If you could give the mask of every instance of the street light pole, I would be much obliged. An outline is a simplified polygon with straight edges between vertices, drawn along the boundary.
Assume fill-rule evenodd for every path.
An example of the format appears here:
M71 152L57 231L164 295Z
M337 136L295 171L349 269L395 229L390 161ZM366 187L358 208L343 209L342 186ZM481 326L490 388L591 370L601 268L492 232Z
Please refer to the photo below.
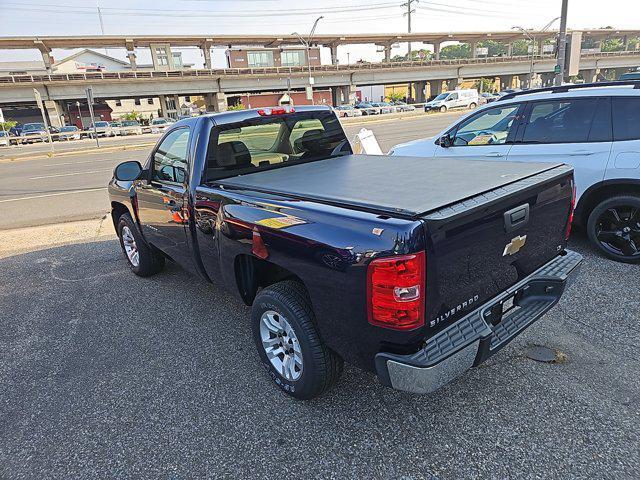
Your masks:
M511 29L517 29L523 33L531 42L531 50L532 48L531 55L530 63L529 82L529 88L532 88L534 72L534 64L535 42L535 38L529 34L529 32L522 27L518 26L515 26Z
M555 79L555 85L559 86L563 83L565 75L566 40L567 36L566 34L567 24L568 4L568 0L562 0L562 4L560 25L560 29L558 39L558 51L556 71L558 72Z
M313 38L317 25L320 20L324 18L323 16L319 16L315 21L308 37L306 40L299 34L297 32L293 32L293 35L296 35L301 43L306 49L306 53L307 59L309 88L310 94L310 98L312 105L314 105L313 88L313 80L310 61L310 50Z

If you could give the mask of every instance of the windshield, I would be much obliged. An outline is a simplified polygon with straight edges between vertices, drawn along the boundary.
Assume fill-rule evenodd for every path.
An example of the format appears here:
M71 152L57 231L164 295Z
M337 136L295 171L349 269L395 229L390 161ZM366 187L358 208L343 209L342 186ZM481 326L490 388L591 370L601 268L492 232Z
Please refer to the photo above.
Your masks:
M442 93L435 97L433 101L440 101L445 100L448 96L450 94L446 93Z
M163 119L156 119L152 121L152 124L155 125L163 124L167 123L167 121Z
M140 124L136 121L124 121L123 123L122 121L122 126L137 126Z
M105 121L103 122L96 122L95 125L97 127L105 127L109 126L109 123Z
M207 168L204 177L207 181L274 168L329 158L352 153L351 148L346 138L339 121L333 112L321 111L313 111L253 118L227 126L214 127L211 132L207 157Z
M29 131L44 130L44 124L40 123L34 123L30 124L25 124L23 128L23 131Z
M79 129L75 126L63 126L60 131L63 132L77 131Z

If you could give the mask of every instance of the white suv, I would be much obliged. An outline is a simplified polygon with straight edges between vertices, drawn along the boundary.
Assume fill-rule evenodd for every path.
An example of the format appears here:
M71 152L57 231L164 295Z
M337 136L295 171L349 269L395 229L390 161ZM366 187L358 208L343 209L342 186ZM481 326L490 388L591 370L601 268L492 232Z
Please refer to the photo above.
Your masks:
M577 202L574 223L585 227L591 241L603 254L617 261L639 263L640 259L640 82L613 82L604 84L568 85L533 91L512 93L465 116L433 138L414 141L393 147L389 153L393 155L453 157L478 160L504 161L557 162L574 166L577 189Z

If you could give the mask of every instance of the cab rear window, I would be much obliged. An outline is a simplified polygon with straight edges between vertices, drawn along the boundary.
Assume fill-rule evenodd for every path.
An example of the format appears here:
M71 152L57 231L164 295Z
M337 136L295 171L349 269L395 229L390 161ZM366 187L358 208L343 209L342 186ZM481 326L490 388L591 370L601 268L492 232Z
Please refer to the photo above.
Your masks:
M204 182L250 172L318 160L351 153L351 149L338 120L333 112L319 112L315 111L281 115L262 116L231 124L212 128L209 141Z

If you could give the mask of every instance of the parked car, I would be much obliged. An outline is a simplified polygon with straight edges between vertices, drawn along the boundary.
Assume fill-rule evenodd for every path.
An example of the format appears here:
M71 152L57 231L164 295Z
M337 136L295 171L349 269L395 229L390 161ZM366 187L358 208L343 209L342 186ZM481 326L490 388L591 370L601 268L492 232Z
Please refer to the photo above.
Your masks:
M358 102L360 103L356 103L355 108L359 109L362 113L362 115L375 115L380 114L380 109L376 107L372 104L368 102Z
M495 94L488 92L484 92L480 94L480 97L485 99L486 103L490 103L495 101L501 97L497 94Z
M379 113L384 114L391 113L393 112L393 108L389 103L385 102L372 102L371 104L374 108L378 109Z
M314 398L336 382L346 361L376 373L383 385L420 394L434 391L499 350L558 302L567 282L575 277L581 256L565 249L572 210L573 187L572 168L562 164L461 162L378 155L354 155L339 120L328 106L266 108L219 113L181 121L168 128L143 166L134 160L117 165L109 188L111 212L124 257L133 273L145 277L160 272L167 258L211 282L223 285L250 306L253 337L261 360L274 384L287 394L300 399ZM227 331L237 328L234 321L214 326ZM138 303L130 305L128 314L134 317Z
M363 112L351 105L343 105L335 107L336 114L341 117L353 117L362 116Z
M28 144L36 142L48 142L48 133L45 127L44 123L39 123L28 123L23 125L20 136L20 143L24 144Z
M608 258L624 262L640 262L640 83L632 81L622 86L619 82L572 85L513 93L457 121L434 137L395 146L390 152L395 155L412 155L426 157L452 157L487 161L552 162L563 162L574 166L577 189L577 204L574 222L585 228L593 245Z
M0 146L9 146L14 143L14 139L12 135L11 135L9 131L6 131L0 130Z
M10 128L9 132L12 136L16 137L20 137L23 127L23 125L18 123L13 127Z
M151 133L159 133L163 132L173 125L176 122L172 119L168 118L159 117L154 119L150 122L151 129Z
M622 81L636 80L640 81L640 71L635 71L637 72L631 72L620 75L619 80Z
M61 141L78 140L82 137L78 127L74 125L62 126L59 131L58 138Z
M426 103L424 107L425 112L436 110L442 112L446 112L447 110L459 108L475 108L479 105L478 92L476 89L462 89L441 93L432 100Z
M110 122L104 121L96 121L94 129L94 124L90 124L87 128L90 138L94 138L95 136L102 137L111 137L116 135L116 132L112 126Z
M402 101L393 101L395 102L391 102L394 106L396 110L400 112L415 111L415 107L406 103Z
M138 121L126 120L121 122L119 129L119 134L124 136L131 135L140 135L143 133L141 125Z

